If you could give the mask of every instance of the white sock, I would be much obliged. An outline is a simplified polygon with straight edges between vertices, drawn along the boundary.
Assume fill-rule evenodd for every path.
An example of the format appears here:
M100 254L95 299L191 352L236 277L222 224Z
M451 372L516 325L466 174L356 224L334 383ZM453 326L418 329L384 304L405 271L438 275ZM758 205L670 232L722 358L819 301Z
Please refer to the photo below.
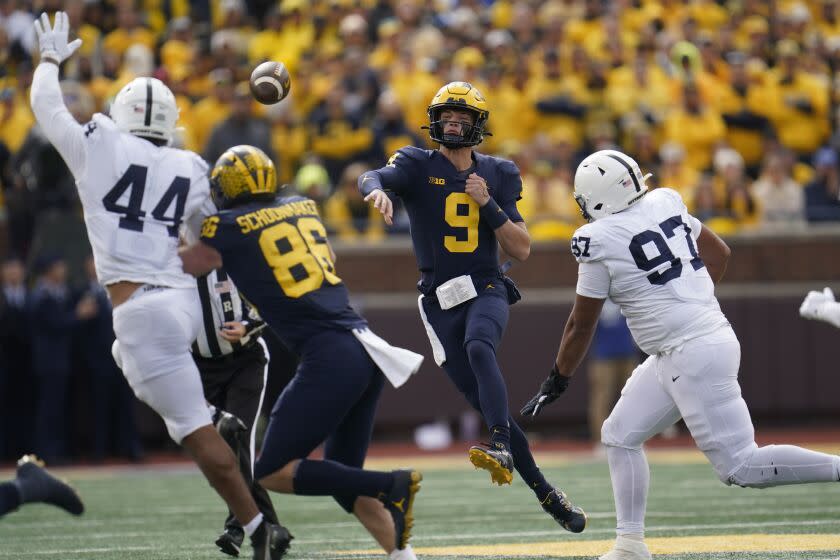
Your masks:
M643 534L633 533L625 533L618 535L618 537L639 542L643 542L644 538Z
M630 449L611 446L606 447L616 509L617 527L617 532L619 536L644 535L644 522L650 475L647 461L644 452L640 449Z
M257 529L263 521L263 514L258 512L257 516L245 525L243 527L245 533L248 537L252 536Z
M405 549L395 549L391 552L389 556L389 560L417 560L417 559L410 545L406 545Z

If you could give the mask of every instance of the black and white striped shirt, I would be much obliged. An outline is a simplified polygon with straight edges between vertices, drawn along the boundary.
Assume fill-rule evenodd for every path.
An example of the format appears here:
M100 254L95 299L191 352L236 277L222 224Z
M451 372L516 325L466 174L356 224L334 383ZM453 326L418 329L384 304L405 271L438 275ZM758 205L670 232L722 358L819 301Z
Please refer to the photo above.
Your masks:
M259 335L249 336L264 325L258 316L245 302L224 269L220 268L196 279L202 308L203 327L192 347L193 354L205 358L215 358L228 355L253 342ZM231 343L220 336L220 330L223 324L229 321L246 322L247 333L239 342Z

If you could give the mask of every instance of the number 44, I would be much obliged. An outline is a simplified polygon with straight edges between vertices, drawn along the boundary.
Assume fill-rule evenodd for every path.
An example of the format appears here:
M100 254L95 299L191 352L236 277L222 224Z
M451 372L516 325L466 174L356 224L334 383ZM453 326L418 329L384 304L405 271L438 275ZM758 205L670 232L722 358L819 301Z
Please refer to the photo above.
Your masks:
M131 164L114 186L102 199L105 209L111 212L124 215L119 222L120 228L138 232L143 232L143 220L147 213L141 209L142 202L145 190L148 167ZM159 222L172 223L168 227L168 232L171 237L177 237L179 228L181 223L190 186L190 180L184 177L176 176L151 212L152 217ZM130 191L127 205L121 205L118 201L128 189ZM174 202L175 206L172 217L165 216Z

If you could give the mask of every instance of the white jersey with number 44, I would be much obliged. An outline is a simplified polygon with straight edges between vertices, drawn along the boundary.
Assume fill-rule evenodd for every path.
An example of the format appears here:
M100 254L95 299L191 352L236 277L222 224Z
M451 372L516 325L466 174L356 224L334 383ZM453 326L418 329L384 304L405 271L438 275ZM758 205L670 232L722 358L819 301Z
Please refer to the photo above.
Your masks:
M603 217L578 229L571 242L571 251L580 265L576 292L582 296L599 299L609 298L619 305L637 344L647 354L666 352L680 346L684 341L713 332L728 323L714 294L714 284L698 252L696 241L701 231L701 222L689 214L679 194L672 189L660 188L649 192L626 210Z
M109 117L96 113L88 124L79 124L65 106L59 86L57 65L47 63L38 65L34 74L31 91L32 109L43 132L59 152L74 176L84 211L87 230L94 255L98 279L105 286L122 280L180 288L195 288L195 279L184 273L177 250L181 223L186 223L190 229L198 229L204 216L215 212L209 193L208 166L197 154L188 151L157 146L151 142L120 130Z
M98 113L84 128L87 166L76 178L100 280L104 285L122 280L178 287L194 287L195 279L181 271L182 264L177 252L180 226L183 221L197 213L209 198L206 163L194 153L173 148L156 146L150 142L119 130L110 118Z

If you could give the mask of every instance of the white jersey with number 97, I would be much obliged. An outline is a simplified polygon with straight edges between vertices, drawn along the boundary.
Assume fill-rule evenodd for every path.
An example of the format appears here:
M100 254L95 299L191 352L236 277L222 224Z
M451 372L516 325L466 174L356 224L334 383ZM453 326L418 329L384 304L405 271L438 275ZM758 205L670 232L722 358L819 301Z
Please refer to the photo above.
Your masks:
M728 323L714 294L714 285L697 250L696 240L701 230L701 222L689 214L679 194L672 189L660 188L650 192L626 210L603 217L578 229L571 242L572 253L580 264L576 291L579 295L599 299L609 298L619 305L636 342L645 353L654 354L674 349L687 340L713 332Z

